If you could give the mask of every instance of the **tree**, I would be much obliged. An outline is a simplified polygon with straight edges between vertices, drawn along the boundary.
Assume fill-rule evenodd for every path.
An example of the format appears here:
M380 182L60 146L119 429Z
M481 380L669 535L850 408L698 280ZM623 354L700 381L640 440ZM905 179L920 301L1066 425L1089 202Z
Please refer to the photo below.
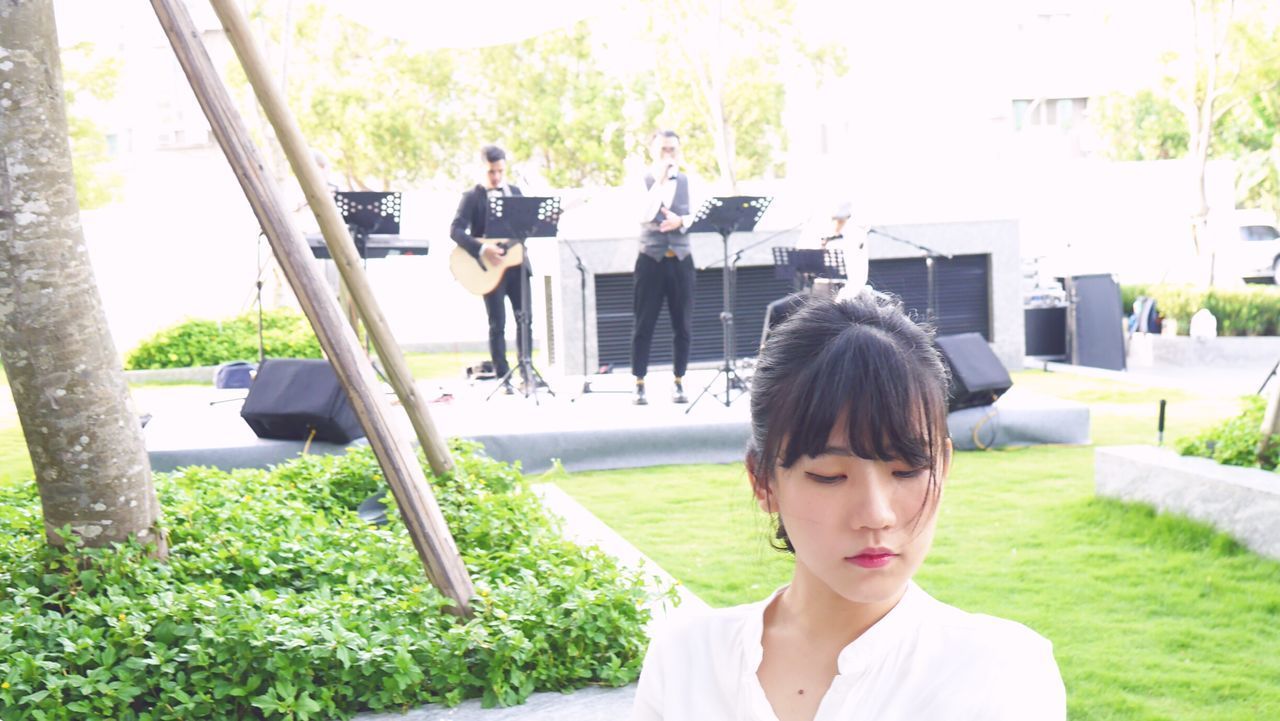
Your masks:
M1246 23L1241 28L1243 56L1249 59L1242 69L1241 85L1247 89L1240 104L1226 117L1218 135L1226 153L1237 160L1237 202L1240 206L1265 208L1275 213L1280 213L1280 26L1263 23Z
M1103 153L1112 160L1131 161L1146 161L1178 158L1186 155L1188 144L1187 130L1183 114L1165 97L1150 89L1143 89L1131 96L1115 93L1093 100L1089 110L1104 144Z
M624 112L628 94L623 82L605 72L598 61L598 51L588 23L583 21L568 29L550 33L515 44L485 48L475 54L479 77L468 95L475 101L485 136L503 142L516 160L530 160L536 165L547 182L555 187L578 187L593 184L617 185L623 180L624 163L638 129L630 126Z
M79 43L63 49L64 84L68 126L73 158L76 189L80 208L89 209L106 205L120 198L123 178L109 167L109 146L102 128L83 110L84 106L92 107L94 101L105 102L114 98L118 90L121 63L119 57L105 57L98 53L92 43Z
M1108 157L1121 160L1189 158L1196 169L1194 179L1197 202L1191 213L1198 247L1207 210L1204 198L1204 166L1209 158L1229 158L1237 162L1237 204L1280 210L1280 131L1276 126L1280 111L1280 28L1262 4L1224 0L1190 0L1186 35L1182 44L1164 55L1165 75L1157 85L1130 96L1112 95L1095 101L1093 114Z
M1192 236L1197 254L1204 251L1209 211L1205 185L1206 169L1214 136L1214 127L1240 99L1231 97L1234 77L1239 71L1237 58L1232 57L1236 5L1235 0L1190 0L1191 18L1191 41L1189 50L1174 56L1176 66L1179 70L1172 78L1173 92L1170 98L1185 115L1188 141L1187 154L1194 166L1195 205L1191 216Z
M252 15L285 62L290 102L310 143L329 157L332 167L354 188L432 184L450 187L470 175L479 145L490 140L506 146L516 168L529 163L551 186L568 187L621 182L628 157L639 153L658 122L681 132L686 159L698 173L731 181L780 174L787 141L782 121L785 83L804 73L817 77L844 72L843 52L829 46L811 47L799 38L791 18L794 0L723 0L713 5L692 0L646 0L618 23L618 15L600 16L518 43L475 50L421 50L377 34L311 0L281 16L278 5L258 0Z
M720 0L710 3L693 0L648 0L649 29L656 41L653 70L645 104L658 121L681 131L685 157L697 171L709 177L717 177L733 188L739 180L783 173L781 161L787 145L782 116L785 103L785 84L802 73L842 75L846 70L843 52L833 47L809 48L798 35L792 21L795 0Z
M327 153L334 168L352 189L389 189L395 185L459 176L462 163L473 154L461 150L475 145L471 100L456 78L458 71L455 54L444 50L414 51L404 43L375 35L362 26L327 12L322 5L307 4L294 28L288 90L291 106L297 109L299 124L312 146Z
M80 227L64 103L59 52L51 0L22 0L0 4L0 185L0 352L31 457L42 504L47 538L53 546L67 543L60 530L66 527L86 545L100 546L132 539L155 544L162 555L165 544L157 526L160 513L138 418L131 408L128 389L109 333Z

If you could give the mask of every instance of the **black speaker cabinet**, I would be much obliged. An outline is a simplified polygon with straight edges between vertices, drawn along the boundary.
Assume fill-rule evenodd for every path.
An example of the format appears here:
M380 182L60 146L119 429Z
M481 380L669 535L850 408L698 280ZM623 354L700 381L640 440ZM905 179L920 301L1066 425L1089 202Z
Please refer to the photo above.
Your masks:
M1073 301L1068 350L1072 364L1115 370L1126 370L1123 311L1120 286L1110 274L1073 276L1068 282L1068 291Z
M977 333L962 334L936 337L936 343L951 372L951 380L948 407L948 412L966 408L992 404L1012 386L1012 381L1007 371L981 335Z
M365 434L335 373L328 361L315 359L268 359L261 364L242 407L241 415L259 438L307 441L314 429L314 440L340 444L345 444Z
M774 329L806 304L810 297L803 293L793 293L767 304L760 343L760 348L763 348L766 341Z

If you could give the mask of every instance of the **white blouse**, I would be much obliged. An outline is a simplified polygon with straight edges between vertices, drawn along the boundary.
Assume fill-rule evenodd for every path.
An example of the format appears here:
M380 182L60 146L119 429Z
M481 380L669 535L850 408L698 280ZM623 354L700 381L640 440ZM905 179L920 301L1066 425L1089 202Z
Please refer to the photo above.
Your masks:
M1049 641L1019 623L984 615L968 613L935 600L912 581L901 600L889 613L839 653L837 672L818 709L814 721L919 721L936 719L986 721L1060 721L1066 719L1065 690ZM674 615L651 643L640 678L633 715L634 721L778 721L756 676L762 659L763 612L779 591L763 601L725 609Z

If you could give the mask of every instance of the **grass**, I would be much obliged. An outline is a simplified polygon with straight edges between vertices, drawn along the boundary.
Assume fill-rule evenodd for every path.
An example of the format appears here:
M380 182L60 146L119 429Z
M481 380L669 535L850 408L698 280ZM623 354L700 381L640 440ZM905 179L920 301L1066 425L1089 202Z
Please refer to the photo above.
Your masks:
M1259 558L1226 536L1186 519L1155 515L1149 508L1094 499L1092 447L1038 447L958 454L942 508L935 548L917 578L936 597L964 609L1019 620L1051 639L1068 689L1071 719L1195 719L1215 721L1280 717L1280 582L1280 563ZM739 465L700 465L564 475L557 483L709 603L722 606L757 600L789 579L791 560L768 546L769 527L751 500L746 477ZM1015 384L1091 404L1094 442L1100 444L1154 441L1153 402L1166 397L1171 411L1168 437L1196 431L1238 411L1238 401L1057 374L1015 373Z
M1091 447L1037 447L958 454L940 516L937 542L918 579L934 596L964 609L1019 620L1051 639L1067 685L1071 719L1127 720L1190 719L1205 721L1280 718L1280 564L1260 558L1200 524L1093 497L1093 451ZM713 606L756 601L790 578L790 558L769 548L769 524L753 503L740 465L697 465L561 475L552 479ZM1169 401L1167 440L1193 433L1238 412L1238 400L1028 370L1013 375L1018 387L1090 404L1094 444L1153 443L1157 401ZM20 428L0 424L0 484L31 476ZM456 376L484 354L439 353L409 355L415 378Z
M465 379L465 369L490 358L487 351L443 351L441 352L412 352L404 354L414 379L421 380ZM211 385L212 378L206 382L192 381L152 380L136 379L130 381L130 386L199 385ZM540 367L545 367L545 359L540 351L535 351L534 364ZM511 362L515 362L515 348L508 348L508 355Z
M420 380L456 379L465 378L465 369L489 359L488 351L464 352L405 353L413 378ZM549 365L543 352L535 349L533 356L533 362L536 368L547 368ZM509 362L513 365L517 362L515 347L508 347Z
M481 363L489 357L486 351L470 352L405 353L412 374L415 379L436 379L465 378L465 368Z
M1166 444L1177 438L1196 434L1221 420L1239 413L1241 407L1239 398L1201 395L1177 389L1136 387L1110 380L1039 371L1021 371L1011 374L1016 387L1038 393L1089 404L1091 413L1091 436L1095 445L1155 444L1157 436L1157 423L1160 399L1167 400L1165 438Z
M477 364L488 358L488 351L465 352L406 353L406 358L415 379L425 380L464 378L466 367ZM6 485L30 479L33 474L23 434L15 417L0 417L0 485ZM151 388L211 385L212 381L206 382L179 380L158 380L134 379L128 384L132 388ZM0 394L7 396L10 391L2 368L0 368ZM535 351L535 365L546 362L541 353ZM514 362L514 348L508 352Z
M34 475L24 437L21 428L14 420L13 425L6 426L0 425L0 486L13 484L31 479ZM7 392L7 386L3 391Z

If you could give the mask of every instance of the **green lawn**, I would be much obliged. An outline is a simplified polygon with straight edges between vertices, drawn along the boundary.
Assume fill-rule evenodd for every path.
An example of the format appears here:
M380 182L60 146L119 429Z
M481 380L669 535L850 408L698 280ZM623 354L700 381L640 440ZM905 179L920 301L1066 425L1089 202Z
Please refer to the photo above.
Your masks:
M1067 684L1072 719L1197 719L1209 721L1280 717L1280 563L1265 561L1196 523L1152 514L1148 509L1093 499L1093 447L1040 447L958 454L943 504L935 549L919 575L920 583L939 598L956 606L1022 621L1052 640ZM759 599L789 578L790 559L768 547L768 525L753 503L741 466L698 465L548 476L707 601L719 607ZM1239 401L1178 391L1137 388L1108 381L1031 371L1013 374L1019 387L1091 404L1092 438L1099 445L1154 442L1157 400L1169 401L1168 440L1197 431L1237 412ZM0 484L31 476L30 466L19 427L0 423ZM411 367L418 378L453 376L484 354L410 354Z
M465 368L488 358L488 352L469 352L406 353L406 357L414 378L421 380L465 378ZM15 416L0 417L0 486L31 478L32 471L23 435ZM131 387L210 385L189 381L135 380L130 382ZM7 397L10 392L2 369L0 369L0 393ZM540 353L535 353L535 364L545 363L544 359ZM514 358L514 348L510 354Z
M489 355L487 351L444 351L440 352L416 352L404 353L413 377L420 380L465 378L465 369L488 359ZM146 385L200 385L189 381L156 381L135 379L130 382L131 386ZM540 367L544 367L545 361L542 352L535 352L534 363ZM515 350L513 346L508 352L511 362L515 363ZM211 379L204 384L213 383Z
M455 379L465 378L465 369L489 359L488 351L464 352L405 353L413 377L418 380ZM544 368L549 366L542 351L534 350L533 361L535 367ZM517 361L515 347L508 347L508 359L513 365Z
M1152 444L1156 443L1159 400L1167 400L1165 444L1179 437L1192 435L1221 420L1239 413L1241 407L1239 398L1195 394L1176 389L1145 388L1099 379L1062 373L1048 373L1040 371L1022 371L1012 374L1015 386L1031 391L1089 404L1091 412L1091 437L1095 445Z
M466 368L477 364L488 358L488 352L479 351L471 352L405 353L412 374L415 379L437 379L464 378Z
M1025 449L958 454L942 508L935 549L917 578L932 594L959 607L1022 621L1052 640L1067 685L1072 719L1260 719L1280 716L1280 563L1264 560L1201 525L1093 497L1093 452L1091 447L1038 447ZM767 522L753 504L741 466L700 465L566 475L553 479L705 600L717 606L757 600L788 579L791 561L769 547ZM1014 383L1092 404L1096 444L1154 441L1155 401L1169 399L1171 436L1194 431L1236 412L1237 402L1056 374L1018 373Z
M6 426L0 425L0 485L6 485L26 480L34 477L23 433L15 418L12 425ZM8 393L7 385L2 392Z

